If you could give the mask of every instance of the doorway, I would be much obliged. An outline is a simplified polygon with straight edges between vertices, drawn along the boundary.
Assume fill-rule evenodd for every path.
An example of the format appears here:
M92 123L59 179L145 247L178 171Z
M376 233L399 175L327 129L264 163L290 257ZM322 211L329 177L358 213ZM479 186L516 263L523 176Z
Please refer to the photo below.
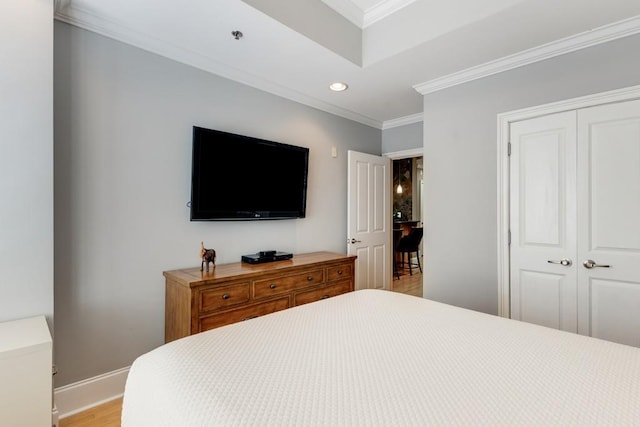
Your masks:
M422 267L424 263L422 257L422 238L417 239L417 249L402 253L401 249L408 249L405 244L411 235L421 234L423 230L424 173L423 172L423 157L419 155L394 159L392 163L392 212L393 224L392 253L393 277L392 288L400 292L422 296Z

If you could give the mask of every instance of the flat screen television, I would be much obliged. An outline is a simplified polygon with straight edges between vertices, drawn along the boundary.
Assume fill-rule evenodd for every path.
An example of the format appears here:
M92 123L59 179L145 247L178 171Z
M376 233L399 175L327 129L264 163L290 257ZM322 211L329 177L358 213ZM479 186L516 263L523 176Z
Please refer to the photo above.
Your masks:
M191 221L256 220L305 218L306 204L309 149L292 145L193 126L193 142L190 217Z

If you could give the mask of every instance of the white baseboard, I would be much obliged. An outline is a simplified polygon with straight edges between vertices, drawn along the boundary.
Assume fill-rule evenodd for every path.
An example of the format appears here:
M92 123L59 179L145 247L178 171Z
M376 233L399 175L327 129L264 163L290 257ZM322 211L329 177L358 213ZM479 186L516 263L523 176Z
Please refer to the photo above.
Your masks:
M127 375L128 377L129 367L125 367L117 370L71 384L54 389L54 401L59 413L60 420L64 418L123 396Z

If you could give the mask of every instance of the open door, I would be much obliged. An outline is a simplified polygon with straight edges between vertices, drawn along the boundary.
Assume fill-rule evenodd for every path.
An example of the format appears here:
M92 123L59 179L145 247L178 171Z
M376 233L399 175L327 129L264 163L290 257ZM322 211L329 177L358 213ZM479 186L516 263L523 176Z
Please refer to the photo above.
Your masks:
M348 153L347 254L357 256L355 274L355 289L390 289L391 277L391 223L390 214L391 210L390 185L389 179L390 173L390 159L349 150Z

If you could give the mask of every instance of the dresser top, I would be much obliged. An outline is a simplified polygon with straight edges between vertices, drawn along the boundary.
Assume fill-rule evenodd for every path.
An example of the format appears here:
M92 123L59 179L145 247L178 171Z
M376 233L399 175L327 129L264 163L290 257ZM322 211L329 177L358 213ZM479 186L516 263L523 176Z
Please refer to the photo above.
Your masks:
M280 270L288 270L286 271L309 268L315 265L323 265L334 262L338 263L347 261L352 262L356 259L356 255L348 255L330 252L312 252L314 253L294 254L293 259L256 264L252 264L244 262L240 262L225 264L219 264L214 268L210 265L209 271L200 271L200 267L181 269L162 272L166 278L191 287L203 284L233 279L238 277L249 278L262 275L272 272L276 273Z
M4 357L13 357L18 353L24 352L26 353L34 351L34 348L45 346L51 347L52 343L51 335L44 315L0 323L0 360Z

